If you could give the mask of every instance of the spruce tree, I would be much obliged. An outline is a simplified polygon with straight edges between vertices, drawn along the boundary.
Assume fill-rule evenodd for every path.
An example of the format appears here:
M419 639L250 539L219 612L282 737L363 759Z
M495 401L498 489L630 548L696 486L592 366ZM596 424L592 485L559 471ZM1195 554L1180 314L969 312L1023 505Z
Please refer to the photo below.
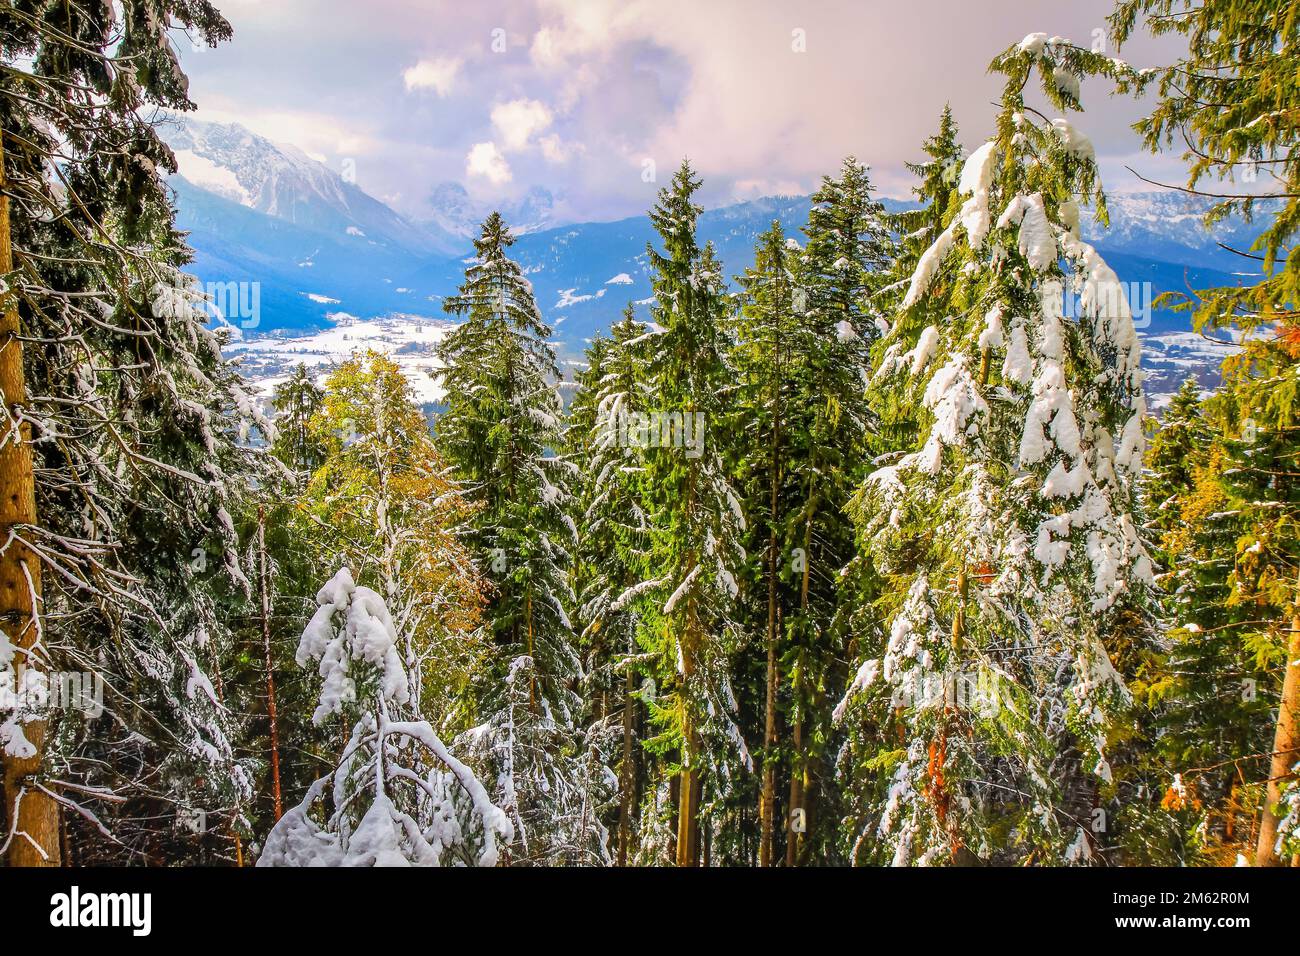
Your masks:
M741 289L730 361L737 374L735 429L740 444L736 457L737 484L749 518L743 540L751 557L745 567L745 596L736 614L763 652L749 657L763 668L756 678L761 689L752 705L761 726L762 772L758 800L758 866L773 866L779 842L776 832L777 774L788 764L780 733L789 709L780 688L787 642L787 623L798 604L798 574L790 571L803 562L796 549L803 540L793 516L799 505L799 463L791 459L802 438L797 434L802 409L793 406L800 371L795 365L802 359L798 310L806 311L799 275L801 251L797 243L787 239L778 221L757 239L754 266L737 278ZM738 671L742 689L750 682Z
M1121 669L1151 636L1142 607L1153 574L1133 517L1144 442L1139 344L1117 277L1078 233L1080 200L1105 210L1090 143L1066 118L1047 121L1025 104L1024 89L1037 71L1046 100L1058 111L1078 110L1077 79L1084 72L1116 73L1109 59L1036 33L994 60L993 69L1007 76L995 137L967 158L939 232L919 259L900 309L924 308L933 321L917 334L912 321L895 321L875 373L925 408L922 431L911 451L870 474L852 502L862 544L893 586L881 602L889 637L865 652L839 713L862 702L868 722L853 729L878 741L856 749L849 780L861 779L877 811L856 824L855 852L897 864L982 861L1084 862L1100 854L1093 823L1121 784L1109 759L1132 701ZM872 789L881 773L891 778L887 793Z
M434 866L452 864L494 866L514 835L510 820L470 769L450 752L427 721L409 716L419 703L411 698L412 679L402 666L404 637L380 593L356 584L347 568L342 568L325 584L317 595L318 608L303 632L296 657L301 667L318 662L322 688L314 719L317 724L338 713L350 729L337 769L313 782L301 803L285 813L268 835L258 866Z
M38 4L8 8L0 55L6 65L0 102L5 201L0 209L5 347L0 356L6 439L0 437L0 477L20 495L3 495L0 616L6 621L0 666L14 665L20 685L39 683L47 670L85 674L105 689L104 714L88 721L77 711L28 708L3 719L5 831L32 837L4 841L10 863L58 863L57 806L78 807L66 817L79 862L120 862L240 852L227 841L249 794L248 767L234 755L235 717L222 705L223 683L217 665L229 641L229 619L245 605L249 581L240 564L235 521L250 480L267 487L277 479L263 455L242 441L248 427L273 436L233 369L221 358L221 338L205 328L203 305L181 270L189 259L160 173L177 165L146 116L152 109L193 109L168 31L179 27L215 46L231 29L209 3L160 1L122 19L112 4L62 5L54 16ZM176 819L177 808L209 815L208 836L180 847L148 819Z
M649 522L645 587L643 632L657 660L657 696L647 704L660 735L653 745L663 754L675 752L678 770L676 862L693 867L700 862L700 811L704 801L724 796L736 774L753 765L745 743L732 718L735 706L727 660L735 638L734 608L738 587L734 574L744 557L738 536L745 522L724 466L723 401L732 378L726 362L724 279L711 246L696 244L696 222L701 210L693 200L700 183L686 161L663 190L650 216L664 250L648 247L654 297L652 320L659 331L648 340L648 386L654 405L649 411L645 472Z
M1170 0L1121 0L1110 20L1112 38L1120 47L1138 31L1186 37L1187 47L1172 64L1154 69L1121 71L1117 76L1120 91L1156 91L1155 107L1136 126L1149 150L1156 153L1175 141L1185 144L1189 173L1183 191L1208 199L1207 226L1233 214L1262 217L1267 225L1249 250L1236 250L1259 276L1258 282L1205 290L1181 298L1199 330L1234 328L1240 332L1244 353L1225 362L1223 401L1229 437L1252 431L1260 438L1239 444L1228 462L1227 484L1257 493L1232 559L1244 565L1231 579L1235 600L1257 600L1278 611L1271 625L1263 629L1276 670L1279 702L1268 769L1261 775L1267 789L1255 855L1256 865L1276 866L1300 858L1300 627L1300 592L1294 572L1295 552L1286 548L1295 513L1287 466L1276 468L1268 461L1290 443L1297 427L1294 416L1297 317L1300 313L1300 259L1289 253L1300 225L1300 157L1295 148L1300 112L1294 78L1300 70L1295 4L1287 0L1233 0L1189 6Z
M296 475L310 475L323 463L324 450L310 431L310 424L322 407L324 394L304 365L297 365L287 379L276 387L271 403L274 411L277 439L270 450Z
M459 294L444 301L446 311L463 320L438 346L448 410L435 421L436 439L475 508L470 535L490 586L489 622L500 651L490 686L479 693L487 723L466 741L496 768L500 804L516 821L513 857L524 863L603 859L607 850L597 816L590 812L591 745L579 732L584 702L576 691L584 675L568 613L574 601L568 573L577 536L568 503L573 464L553 454L561 439L561 403L557 390L558 370L549 335L521 268L506 255L514 240L500 215L494 212L485 222Z
M583 395L574 401L575 428L580 420L578 411L589 403L595 413L584 423L583 504L577 521L582 529L580 560L589 567L578 594L583 641L592 649L591 669L611 691L610 717L618 715L618 810L616 830L616 863L626 866L634 856L642 780L646 777L647 756L643 752L645 719L640 697L643 680L654 672L642 659L642 603L636 600L646 563L648 520L642 475L646 462L640 429L649 399L646 390L646 352L651 333L635 318L630 304L621 321L615 324L601 354L589 353L591 374L584 379Z
M1269 674L1280 662L1267 623L1287 609L1286 587L1251 588L1268 562L1257 558L1237 559L1238 541L1254 540L1251 518L1255 488L1241 495L1227 476L1244 442L1220 431L1222 397L1202 398L1196 381L1189 378L1164 412L1148 456L1149 529L1154 540L1170 647L1165 666L1155 670L1146 693L1156 707L1155 729L1150 744L1163 776L1155 788L1161 811L1179 826L1174 852L1180 860L1232 865L1239 854L1253 854L1253 819L1264 793L1253 781L1267 773L1267 761L1255 755L1268 753L1273 725L1268 713L1278 700ZM1255 437L1248 447L1257 463L1270 442Z

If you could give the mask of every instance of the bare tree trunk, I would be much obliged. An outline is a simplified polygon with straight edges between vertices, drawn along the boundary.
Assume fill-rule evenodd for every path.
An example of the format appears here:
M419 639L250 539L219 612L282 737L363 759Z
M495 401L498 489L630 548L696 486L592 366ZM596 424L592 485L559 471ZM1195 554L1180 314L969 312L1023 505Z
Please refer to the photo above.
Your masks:
M258 506L258 543L260 562L261 625L265 657L267 702L274 820L278 822L283 814L280 766L280 754L276 696L270 626L269 580L265 539L265 510L263 505Z
M1284 784L1295 777L1292 768L1300 759L1300 613L1292 619L1286 659L1284 682L1280 702L1265 802L1256 853L1256 866L1285 866L1288 862L1276 852L1279 818L1274 809L1281 800Z
M35 554L13 536L17 527L36 524L35 488L30 424L17 425L16 410L27 402L16 294L6 290L0 320L0 395L3 399L4 416L0 423L0 626L13 650L12 666L17 690L27 669L44 669L48 664L41 641L41 565ZM3 756L3 795L7 832L0 834L0 843L8 839L7 863L11 866L56 866L61 864L59 806L52 797L32 785L43 764L46 722L38 719L21 725L21 730L34 749L29 757ZM6 275L14 270L4 146L0 139L0 274Z
M635 699L635 675L631 660L628 660L626 673L622 721L623 737L622 762L620 769L620 802L617 859L617 866L627 866L632 834L632 817L636 775L634 745Z

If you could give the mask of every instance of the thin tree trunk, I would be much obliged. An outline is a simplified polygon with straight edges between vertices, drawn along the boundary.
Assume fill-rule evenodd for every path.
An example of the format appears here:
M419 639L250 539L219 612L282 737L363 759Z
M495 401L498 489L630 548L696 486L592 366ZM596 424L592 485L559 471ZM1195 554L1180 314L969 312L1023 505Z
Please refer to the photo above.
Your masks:
M791 867L797 865L800 845L806 832L808 819L804 801L804 784L802 764L803 736L803 724L801 712L796 711L792 736L796 760L792 761L791 772L788 834L785 865ZM796 810L803 810L803 833L794 832L794 815Z
M258 505L258 543L260 562L261 625L265 657L267 704L269 723L269 737L271 761L271 775L274 819L277 823L282 815L282 799L277 704L270 627L270 607L267 559L265 540L265 520L264 505Z
M1275 848L1280 820L1274 809L1282 799L1283 785L1294 778L1293 767L1300 759L1300 612L1292 620L1285 666L1283 689L1280 702L1265 802L1256 853L1256 866L1285 866L1288 862L1277 853Z
M636 774L634 749L635 693L635 677L632 663L629 658L626 673L622 721L623 737L622 763L620 767L620 802L617 859L617 866L626 867L630 850L632 816Z
M534 713L538 712L536 693L536 685L537 663L535 655L533 625L531 587L525 599L526 639L527 653L532 663L529 672L529 698L530 710Z
M0 549L0 626L13 650L12 666L17 690L25 670L48 667L41 641L41 564L33 552L12 536L17 526L36 524L35 488L30 424L16 425L15 410L26 403L26 395L17 296L10 290L5 293L0 321L0 394L5 414L0 424ZM0 834L0 844L8 838L7 864L13 866L58 866L61 860L59 806L54 799L33 785L43 763L47 722L36 720L21 725L21 730L34 749L30 757L3 756L3 797L7 830ZM0 275L14 270L4 146L0 138Z

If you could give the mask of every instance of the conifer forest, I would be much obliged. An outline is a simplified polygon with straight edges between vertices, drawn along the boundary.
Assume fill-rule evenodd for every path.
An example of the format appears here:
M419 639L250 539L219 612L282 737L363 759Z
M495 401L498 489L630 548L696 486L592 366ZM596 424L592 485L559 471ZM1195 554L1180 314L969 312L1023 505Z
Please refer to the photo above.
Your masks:
M1300 865L1300 4L1298 0L1107 0L1086 15L1069 4L922 3L928 9L981 9L992 44L951 60L941 24L886 3L520 2L489 13L447 4L214 4L204 0L0 0L0 874L15 867L1285 868ZM867 71L882 43L907 49L870 92L817 51L841 16L878 24L854 38ZM308 101L289 91L308 62L339 77ZM406 17L422 6L422 46L391 50ZM273 18L303 15L276 63ZM350 110L345 151L315 147ZM330 59L328 43L357 50L354 67Z

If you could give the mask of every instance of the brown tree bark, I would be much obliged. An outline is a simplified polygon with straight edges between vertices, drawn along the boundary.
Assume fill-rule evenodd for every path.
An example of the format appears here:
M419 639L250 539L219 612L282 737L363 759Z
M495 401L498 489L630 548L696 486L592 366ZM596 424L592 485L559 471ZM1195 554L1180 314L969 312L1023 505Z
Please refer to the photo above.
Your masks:
M1300 759L1300 613L1292 619L1288 645L1282 694L1280 701L1266 795L1256 853L1256 866L1286 866L1288 861L1277 854L1275 848L1280 820L1274 809L1281 800L1284 785L1295 778L1292 768Z
M617 866L626 866L629 857L632 832L632 818L636 781L634 726L635 720L635 677L633 665L629 659L625 680L622 722L623 737L622 760L620 768L620 800L617 854ZM633 648L628 648L630 657Z
M696 598L692 594L688 598L681 640L682 674L681 705L683 713L683 769L680 774L676 850L677 866L698 866L699 854L697 817L700 789L698 767L698 737L690 694L700 636ZM686 500L686 514L692 514L695 505L694 470L687 477ZM688 576L694 569L698 559L692 553L686 563L685 572Z
M0 627L15 650L12 664L16 683L26 670L46 668L40 632L41 566L36 554L10 535L16 527L36 524L35 490L30 425L15 426L14 410L27 402L16 294L5 292L0 323L0 396L3 400L4 416L0 423L0 549ZM57 866L61 863L59 803L32 784L43 763L46 725L43 719L22 724L22 731L36 751L28 758L3 756L3 796L7 829L0 837L0 842L10 837L6 861L9 866ZM0 136L0 274L6 275L14 270L4 145Z

